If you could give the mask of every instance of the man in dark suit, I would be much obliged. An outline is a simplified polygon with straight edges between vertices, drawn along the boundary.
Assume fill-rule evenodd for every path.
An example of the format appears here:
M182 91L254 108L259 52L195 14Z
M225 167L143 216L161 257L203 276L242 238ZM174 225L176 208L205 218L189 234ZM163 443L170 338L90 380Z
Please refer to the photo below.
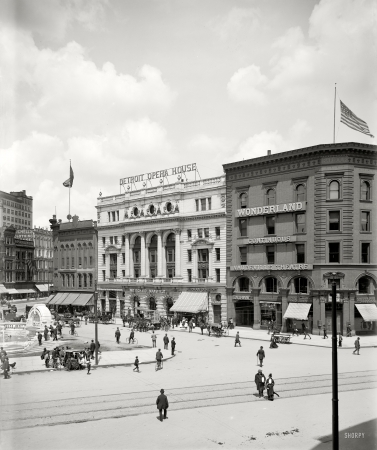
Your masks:
M94 340L92 340L89 349L90 347L90 355L91 359L94 359L94 354L96 346L94 342Z
M265 385L266 379L261 369L259 369L257 374L255 376L255 383L258 391L259 397L259 398L263 397L263 390L265 389Z
M160 394L158 397L156 401L157 408L159 411L159 418L162 423L163 419L167 419L166 413L169 406L168 400L166 395L164 395L164 389L162 389L160 390ZM164 410L164 415L162 418L162 410Z
M163 339L164 345L164 349L168 349L169 338L168 337L166 333Z

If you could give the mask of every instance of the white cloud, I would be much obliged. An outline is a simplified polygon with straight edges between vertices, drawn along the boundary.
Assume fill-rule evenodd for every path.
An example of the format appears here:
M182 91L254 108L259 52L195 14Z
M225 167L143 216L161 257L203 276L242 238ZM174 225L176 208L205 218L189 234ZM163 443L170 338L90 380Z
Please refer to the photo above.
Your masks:
M233 37L237 37L241 33L254 31L260 27L260 14L258 8L245 8L233 7L227 14L218 16L212 19L208 24L209 28L217 34L223 41Z
M266 97L263 90L267 82L267 77L262 74L259 67L251 65L247 67L239 69L231 78L227 86L227 88L230 98L239 102L251 102L260 105L264 105L266 102Z

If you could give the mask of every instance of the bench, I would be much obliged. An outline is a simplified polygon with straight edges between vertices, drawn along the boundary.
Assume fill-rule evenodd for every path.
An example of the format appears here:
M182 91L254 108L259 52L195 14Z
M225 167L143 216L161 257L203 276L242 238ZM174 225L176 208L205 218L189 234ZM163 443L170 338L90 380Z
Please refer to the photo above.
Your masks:
M290 343L291 334L275 334L274 337L275 339L276 337L276 341L280 343Z

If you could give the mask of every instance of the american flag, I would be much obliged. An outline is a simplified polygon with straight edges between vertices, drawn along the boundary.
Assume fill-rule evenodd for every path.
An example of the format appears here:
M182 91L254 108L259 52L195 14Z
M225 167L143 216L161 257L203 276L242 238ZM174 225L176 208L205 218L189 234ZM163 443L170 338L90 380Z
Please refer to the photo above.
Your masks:
M31 274L32 273L34 272L34 266L32 261L28 259L27 258L26 263Z
M64 182L63 181L63 186L68 187L72 187L74 178L74 174L71 166L70 164L70 178L68 179Z
M340 100L341 112L341 119L340 121L349 127L353 129L369 136L373 138L374 136L370 133L369 128L366 122L359 118L341 101Z

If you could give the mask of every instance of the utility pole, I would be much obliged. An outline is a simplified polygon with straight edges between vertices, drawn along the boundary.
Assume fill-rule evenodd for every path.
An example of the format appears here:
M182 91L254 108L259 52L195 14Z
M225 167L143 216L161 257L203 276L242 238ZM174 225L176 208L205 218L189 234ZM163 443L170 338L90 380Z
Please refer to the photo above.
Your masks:
M94 302L94 312L95 318L94 316L95 332L95 364L97 367L98 363L98 321L97 304L98 298L97 283L97 279L95 282Z
M338 404L338 372L337 349L337 335L336 312L336 289L335 274L333 274L332 283L332 392L333 396L332 401L332 424L333 446L333 450L339 450L339 427Z

